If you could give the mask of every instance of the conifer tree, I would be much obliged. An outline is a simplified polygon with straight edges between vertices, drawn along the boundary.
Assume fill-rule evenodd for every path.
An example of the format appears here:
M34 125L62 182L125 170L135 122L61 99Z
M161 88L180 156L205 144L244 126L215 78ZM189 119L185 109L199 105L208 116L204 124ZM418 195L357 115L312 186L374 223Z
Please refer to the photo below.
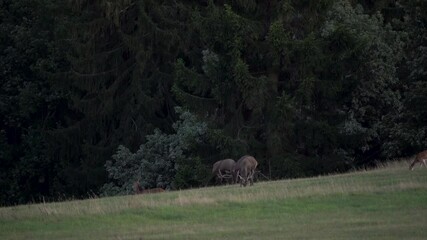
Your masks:
M85 194L90 190L96 190L105 180L104 162L112 155L115 148L121 144L127 146L133 151L144 141L147 134L151 134L152 129L156 127L166 131L171 131L175 116L173 108L175 104L170 92L172 81L173 64L179 54L190 52L191 25L186 23L191 20L191 6L176 2L140 1L122 0L124 1L72 1L74 28L72 28L72 52L69 57L72 65L68 80L63 87L71 90L72 106L75 113L69 127L59 134L64 141L58 149L58 157L63 164L62 171L63 180L68 186L68 191L72 191L79 195Z
M61 24L55 24L55 20L60 18L54 14L61 11L60 7L54 0L33 0L11 1L5 0L0 2L0 50L0 173L0 204L23 203L32 200L39 200L43 197L49 197L55 194L54 186L57 179L57 171L58 163L54 161L49 148L49 143L53 143L49 133L64 121L62 114L66 109L67 99L65 93L55 88L54 82L61 79L56 73L64 71L67 67L67 62L64 56L65 49L59 40L61 36Z

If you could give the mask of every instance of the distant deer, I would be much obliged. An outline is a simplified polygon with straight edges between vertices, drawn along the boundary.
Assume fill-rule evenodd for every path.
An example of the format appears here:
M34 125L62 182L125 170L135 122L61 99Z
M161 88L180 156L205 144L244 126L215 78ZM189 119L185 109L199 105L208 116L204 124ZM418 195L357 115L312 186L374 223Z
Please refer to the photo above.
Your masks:
M411 170L413 170L415 165L418 163L423 164L427 169L427 162L426 164L427 158L427 150L423 151L417 154L414 160L411 164L409 168Z
M240 179L240 186L246 186L249 180L251 187L253 184L253 180L255 172L256 166L257 168L258 163L255 158L251 156L245 155L238 160L234 171L235 172L237 177L236 181Z
M139 182L140 181L135 181L133 185L133 187L135 194L143 194L156 193L165 192L165 190L161 188L144 189L142 187Z
M233 159L223 159L225 160L221 160L214 163L212 171L212 174L216 176L221 182L225 179L232 179L232 183L234 183L234 171L236 163Z
M139 181L135 181L133 184L133 189L135 194L141 194L143 193L143 189L140 184Z
M142 194L158 193L164 192L166 191L162 188L154 188L150 189L147 189L143 190Z

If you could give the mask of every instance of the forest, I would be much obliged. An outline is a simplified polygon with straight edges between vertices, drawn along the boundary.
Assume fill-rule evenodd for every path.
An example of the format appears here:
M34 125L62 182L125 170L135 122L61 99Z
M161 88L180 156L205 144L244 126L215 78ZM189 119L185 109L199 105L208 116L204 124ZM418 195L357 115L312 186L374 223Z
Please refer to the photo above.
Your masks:
M259 164L258 169L271 180L314 176L372 167L389 160L412 155L427 148L427 1L371 0L201 0L197 1L139 0L0 0L0 205L124 194L130 194L133 181L139 180L145 188L160 187L173 190L211 185L211 165L220 159L231 158L236 160L247 154L254 156Z

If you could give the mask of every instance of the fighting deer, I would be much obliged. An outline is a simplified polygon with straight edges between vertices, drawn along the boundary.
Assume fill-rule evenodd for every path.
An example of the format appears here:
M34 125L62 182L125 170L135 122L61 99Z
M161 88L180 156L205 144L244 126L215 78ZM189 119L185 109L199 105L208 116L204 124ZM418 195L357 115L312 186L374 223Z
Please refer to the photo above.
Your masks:
M426 150L424 151L423 151L417 154L414 160L411 164L409 168L411 170L413 170L415 165L418 163L422 164L423 165L427 168L427 162L426 164L427 158L427 150Z
M251 156L246 155L242 157L237 161L234 171L235 172L237 177L236 181L240 179L240 186L246 186L249 180L251 186L252 184L253 186L253 179L256 167L257 167L258 163L255 158Z
M165 190L161 188L144 189L142 187L139 182L140 181L135 181L133 185L133 187L135 194L142 194L157 193L164 192Z
M212 171L212 174L218 177L216 178L220 180L221 183L224 179L232 179L232 184L234 181L234 170L236 163L233 159L223 159L225 160L221 160L214 163Z

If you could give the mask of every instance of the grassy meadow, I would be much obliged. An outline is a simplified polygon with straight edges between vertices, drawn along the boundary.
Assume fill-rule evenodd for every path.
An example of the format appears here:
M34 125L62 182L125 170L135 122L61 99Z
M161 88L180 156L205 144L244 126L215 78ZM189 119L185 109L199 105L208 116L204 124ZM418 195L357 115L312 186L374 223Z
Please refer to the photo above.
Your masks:
M156 194L125 196L42 204L34 204L0 208L0 239L427 239L427 169L418 167L413 171L408 170L408 161L391 163L381 168L368 171L360 171L343 174L308 178L255 183L252 187L241 188L237 185L205 188Z

